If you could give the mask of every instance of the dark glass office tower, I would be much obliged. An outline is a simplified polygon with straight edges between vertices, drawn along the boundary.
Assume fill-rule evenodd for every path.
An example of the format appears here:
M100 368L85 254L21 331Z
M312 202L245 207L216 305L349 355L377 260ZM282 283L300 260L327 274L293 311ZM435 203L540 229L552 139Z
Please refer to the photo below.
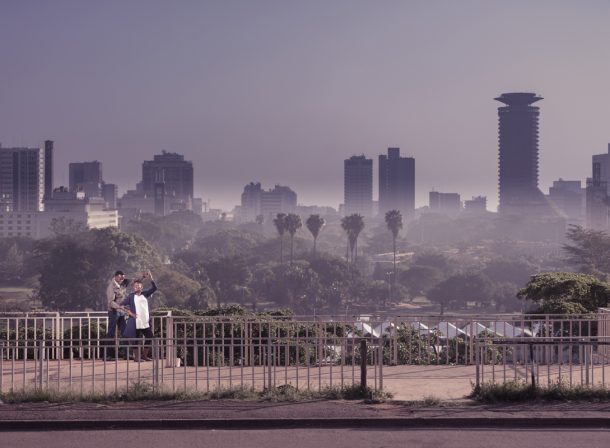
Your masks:
M494 99L507 105L498 108L499 122L499 213L519 213L535 211L537 207L541 207L539 211L548 210L548 204L543 194L538 187L538 138L539 108L531 105L543 98L533 93L505 93Z
M388 155L379 155L379 213L383 215L390 210L396 209L401 211L403 218L408 219L413 218L415 207L415 160L411 157L401 157L399 148L395 147L393 148L388 148Z
M46 140L44 143L44 184L44 199L51 199L53 191L53 164L54 142L50 140Z
M372 217L373 175L373 160L362 156L354 156L344 160L344 193L345 215L356 213L360 214L365 217Z

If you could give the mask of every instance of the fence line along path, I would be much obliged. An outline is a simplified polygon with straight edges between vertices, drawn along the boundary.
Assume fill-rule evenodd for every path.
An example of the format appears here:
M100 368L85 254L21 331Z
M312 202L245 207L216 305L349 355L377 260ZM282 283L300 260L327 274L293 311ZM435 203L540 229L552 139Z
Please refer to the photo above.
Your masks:
M519 380L536 382L567 381L571 384L606 385L610 330L610 311L601 308L597 314L576 316L505 314L483 315L449 315L286 317L251 316L185 317L166 312L154 314L152 322L155 338L150 343L151 361L133 362L144 354L142 340L105 340L107 313L0 313L0 392L35 389L65 391L81 394L105 394L122 392L138 385L164 390L187 390L208 391L225 388L245 387L257 390L287 385L300 389L319 390L324 388L360 385L365 378L369 387L393 392L398 399L420 399L426 396L459 398L468 393L473 382ZM119 354L118 359L110 359L108 354Z

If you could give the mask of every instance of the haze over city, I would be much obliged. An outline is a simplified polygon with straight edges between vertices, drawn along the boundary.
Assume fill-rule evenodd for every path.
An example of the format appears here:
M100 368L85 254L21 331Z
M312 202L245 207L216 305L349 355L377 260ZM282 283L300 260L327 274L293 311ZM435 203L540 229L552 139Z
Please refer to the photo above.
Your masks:
M489 2L318 1L147 2L3 1L0 7L0 52L2 59L0 134L3 146L40 146L45 139L55 140L56 185L66 184L69 161L98 159L104 163L104 177L124 191L138 182L141 162L164 149L181 153L195 165L195 194L228 209L238 203L243 186L250 181L291 186L299 195L299 203L336 206L343 201L342 160L359 153L374 158L392 145L417 160L416 205L426 205L429 190L458 191L463 198L486 194L490 210L497 206L497 102L492 100L502 92L523 91L540 93L540 187L545 192L555 178L584 180L590 173L590 155L605 152L608 135L610 61L607 57L609 3L596 1L578 2L539 1Z

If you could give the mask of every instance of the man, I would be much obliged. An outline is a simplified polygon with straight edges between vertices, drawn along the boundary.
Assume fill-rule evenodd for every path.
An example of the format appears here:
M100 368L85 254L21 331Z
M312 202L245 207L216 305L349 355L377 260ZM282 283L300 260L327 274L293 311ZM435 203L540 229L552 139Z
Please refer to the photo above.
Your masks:
M152 360L149 356L150 352L150 344L153 334L150 325L150 318L148 300L157 289L157 287L150 271L145 273L145 277L149 278L151 283L151 288L145 291L143 289L143 285L141 280L135 280L133 283L133 292L126 297L121 304L130 312L132 316L135 315L135 319L129 319L123 334L124 338L145 338L144 345L141 351L141 357L139 349L134 355L134 361L139 362Z
M107 339L106 343L112 346L117 342L115 341L117 326L119 330L119 336L124 332L126 324L125 320L128 310L121 305L127 294L127 287L129 280L125 278L125 274L121 271L117 270L112 278L109 282L106 291L108 315L108 324L106 337ZM116 355L113 347L107 348L105 360L114 360Z

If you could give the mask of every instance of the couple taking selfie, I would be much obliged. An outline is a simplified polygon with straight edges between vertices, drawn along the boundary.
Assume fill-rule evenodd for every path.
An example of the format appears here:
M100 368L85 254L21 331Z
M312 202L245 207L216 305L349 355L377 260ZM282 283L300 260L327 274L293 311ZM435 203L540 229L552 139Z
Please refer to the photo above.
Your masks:
M133 358L135 362L150 361L150 344L153 334L150 325L150 317L148 301L157 288L150 270L143 273L132 281L128 279L122 271L117 270L107 286L106 294L108 307L107 345L117 346L117 339L123 338L129 340L144 338L144 347L135 351ZM113 347L107 347L105 360L115 360L117 355ZM143 282L148 279L151 285L149 289L145 290ZM125 354L125 359L129 359L129 349ZM132 291L128 293L130 282Z

